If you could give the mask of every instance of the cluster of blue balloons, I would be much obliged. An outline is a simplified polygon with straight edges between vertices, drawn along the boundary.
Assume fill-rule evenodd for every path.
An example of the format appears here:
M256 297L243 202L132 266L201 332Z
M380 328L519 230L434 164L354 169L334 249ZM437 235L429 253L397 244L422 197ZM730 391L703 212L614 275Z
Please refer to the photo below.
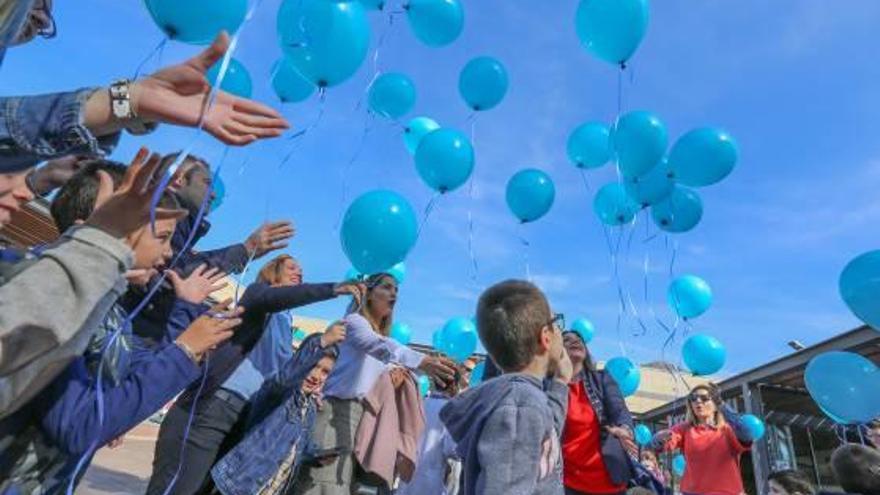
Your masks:
M813 399L826 415L836 422L842 424L864 424L880 415L880 396L877 392L880 388L880 371L874 363L863 356L855 353L839 351L831 351L816 356L807 365L804 376L806 387Z
M506 190L506 201L510 210L521 223L526 223L534 221L544 216L553 205L555 197L555 186L549 175L544 171L536 169L525 169L514 174L508 182Z
M434 348L453 359L457 362L461 363L473 354L476 350L478 339L476 326L472 319L461 317L456 317L451 319L439 330L434 333L432 340Z
M386 190L375 190L363 194L354 200L345 213L340 230L340 241L344 252L354 268L361 273L374 273L385 272L398 263L402 262L415 243L417 235L417 223L415 213L407 200L395 192Z
M628 358L619 356L611 359L606 363L604 368L615 380L623 396L627 397L632 395L637 391L640 384L640 370L638 366Z
M854 314L862 321L876 329L880 329L880 250L873 250L865 253L855 258L848 263L840 275L839 280L839 292L843 300Z
M704 334L694 334L687 338L684 343L682 349L682 354L684 362L687 367L694 375L701 376L710 375L719 371L724 365L726 361L726 350L722 343L712 336Z
M713 297L710 286L700 277L693 275L684 275L676 278L670 282L667 292L667 302L671 309L679 316L684 319L690 319L701 315L706 312L712 303Z

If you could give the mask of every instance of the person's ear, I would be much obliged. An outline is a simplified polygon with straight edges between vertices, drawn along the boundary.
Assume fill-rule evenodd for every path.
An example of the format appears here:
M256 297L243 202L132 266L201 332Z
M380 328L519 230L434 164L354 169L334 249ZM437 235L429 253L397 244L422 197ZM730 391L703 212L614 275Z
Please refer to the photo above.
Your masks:
M539 338L539 345L542 352L546 352L550 350L552 346L552 338L553 340L552 329L548 330L548 326L544 326L546 327L542 327Z

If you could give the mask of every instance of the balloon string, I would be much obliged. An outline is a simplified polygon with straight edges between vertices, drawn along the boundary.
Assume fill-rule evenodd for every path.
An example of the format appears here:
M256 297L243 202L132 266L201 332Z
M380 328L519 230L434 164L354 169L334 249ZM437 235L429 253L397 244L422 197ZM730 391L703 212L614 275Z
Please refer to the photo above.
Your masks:
M517 235L523 250L523 258L526 276L526 280L531 282L532 280L530 265L530 243L526 235L525 228L525 222L519 222L517 229Z
M474 248L474 227L473 210L475 199L474 191L475 181L472 175L468 189L469 203L467 215L468 219L468 251L471 264L471 279L472 283L475 287L479 284L477 281L479 270Z
M625 70L625 65L621 64L617 73L617 114L618 118L622 113L623 109L623 74Z
M345 213L348 199L350 177L352 169L364 150L368 136L372 130L374 119L374 114L369 111L367 117L364 122L363 130L361 134L357 145L353 154L340 171L341 177L341 192L340 211L333 229L334 233L338 231Z
M181 443L179 454L179 461L174 475L170 481L168 486L163 493L163 495L169 495L173 489L177 482L184 464L187 441L198 404L198 401L204 388L208 375L210 354L209 353L204 356L204 370L200 384L191 405L191 408L184 431L183 439Z
M301 138L316 128L322 121L325 114L326 106L326 88L319 88L318 112L316 116L309 125L296 132L291 134L287 139L288 143L293 143L289 151L279 163L278 168L280 170L288 163L301 143Z
M423 212L423 217L421 222L418 228L417 233L416 240L420 239L423 229L427 222L429 217L433 211L440 198L442 197L443 193L435 192L427 204Z
M145 65L153 58L158 56L159 59L161 59L161 55L168 41L168 38L163 36L157 45L149 53L138 65L131 80L137 80L142 72Z

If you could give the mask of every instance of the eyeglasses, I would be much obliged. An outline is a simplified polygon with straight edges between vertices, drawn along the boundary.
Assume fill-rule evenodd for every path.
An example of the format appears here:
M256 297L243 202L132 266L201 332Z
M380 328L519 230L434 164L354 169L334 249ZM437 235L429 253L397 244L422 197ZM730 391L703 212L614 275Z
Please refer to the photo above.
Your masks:
M560 313L555 313L547 325L562 332L565 328L565 318L564 314Z
M690 397L691 402L697 402L704 403L711 402L712 400L711 396L710 396L706 394L691 394Z

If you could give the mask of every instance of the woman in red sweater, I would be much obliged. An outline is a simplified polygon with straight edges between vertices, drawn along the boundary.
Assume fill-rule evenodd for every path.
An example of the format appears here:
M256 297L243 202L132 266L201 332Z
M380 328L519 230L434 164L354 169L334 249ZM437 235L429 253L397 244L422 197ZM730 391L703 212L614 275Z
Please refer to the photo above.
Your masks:
M562 446L564 473L563 479L566 495L609 494L624 494L633 475L629 451L635 453L637 449L632 439L632 419L616 382L609 374L595 369L585 343L578 333L569 331L563 334L563 343L573 365L573 377L569 386L569 404L562 439Z
M681 450L686 460L686 468L681 484L682 495L740 495L745 494L740 471L740 456L751 448L751 442L748 430L734 411L722 403L716 387L710 384L701 385L693 388L687 399L686 421L656 434L654 440L654 446L665 451Z

